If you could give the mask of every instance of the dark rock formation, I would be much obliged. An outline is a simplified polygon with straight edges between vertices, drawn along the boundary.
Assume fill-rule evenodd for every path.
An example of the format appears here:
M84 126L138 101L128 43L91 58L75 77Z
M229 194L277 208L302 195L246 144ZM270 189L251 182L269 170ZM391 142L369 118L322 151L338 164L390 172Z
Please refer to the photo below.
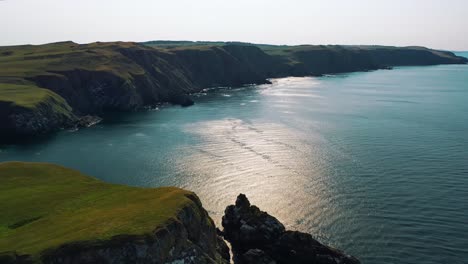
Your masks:
M304 263L331 264L356 264L360 263L357 259L333 248L324 245L317 241L309 234L296 231L286 231L284 226L277 219L265 212L260 211L258 207L251 205L246 196L241 193L237 198L235 205L231 205L226 208L222 221L224 238L231 243L234 255L234 259L236 263L244 264L257 263L300 264Z
M30 256L26 255L25 256L19 255L14 252L1 252L0 255L0 263L3 264L29 264L34 263L33 259Z
M241 194L237 197L236 205L231 205L226 208L225 213L222 220L222 224L224 228L225 238L236 248L246 252L249 249L262 248L272 242L270 241L276 241L285 231L285 227L275 218L265 212L262 212L257 206L251 206L245 195Z
M79 128L83 128L90 127L97 124L102 121L102 118L95 116L87 115L85 116L80 117L76 123L76 127Z
M51 97L38 104L33 108L19 106L6 102L0 102L0 142L3 143L4 139L19 138L26 136L36 135L50 133L66 127L73 127L79 119L72 112L70 107L63 99L59 100L53 97Z
M250 249L245 253L241 256L243 263L248 264L274 264L278 263L269 256L262 250L258 249Z

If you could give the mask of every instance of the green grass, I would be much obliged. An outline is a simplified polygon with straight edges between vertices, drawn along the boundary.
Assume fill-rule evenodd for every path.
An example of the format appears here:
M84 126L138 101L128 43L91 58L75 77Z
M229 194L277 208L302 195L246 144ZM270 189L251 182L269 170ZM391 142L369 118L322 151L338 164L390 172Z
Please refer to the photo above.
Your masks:
M50 100L54 100L58 103L66 104L65 100L61 97L53 92L47 89L39 88L34 85L10 84L0 83L0 101L8 102L16 105L21 107L30 108L35 108L39 104L46 102Z
M104 241L118 235L143 235L151 233L155 229L163 227L185 206L194 206L194 202L189 198L193 193L176 188L169 187L163 188L139 188L105 183L93 178L84 175L77 171L51 164L40 163L9 162L0 164L0 252L14 252L30 255L37 259L44 250L51 249L67 243L81 241Z
M108 43L93 43L85 45L81 45L71 42L61 42L41 45L6 46L0 48L0 103L6 103L31 109L41 103L48 103L55 110L68 115L73 111L62 97L51 91L38 87L35 83L31 81L34 77L42 75L53 75L59 72L63 72L78 69L92 71L102 71L109 72L128 80L133 75L144 74L144 70L131 60L120 53L119 49L133 48L139 44L122 42Z
M138 74L142 74L142 69L120 53L117 49L122 49L134 47L138 44L125 42L103 43L93 43L84 45L80 45L72 42L61 42L42 45L35 45L13 46L0 47L0 83L8 79L14 79L18 80L42 74L46 74L57 71L64 71L76 69L81 69L97 71L110 71L118 75L128 77L130 73Z

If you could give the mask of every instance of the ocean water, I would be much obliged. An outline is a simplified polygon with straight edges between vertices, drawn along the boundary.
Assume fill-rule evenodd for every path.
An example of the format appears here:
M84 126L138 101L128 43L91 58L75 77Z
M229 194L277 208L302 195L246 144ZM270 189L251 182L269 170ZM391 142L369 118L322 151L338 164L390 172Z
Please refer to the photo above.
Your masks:
M365 263L452 263L468 263L468 65L446 65L447 66L412 67L311 78L288 78L272 80L273 84L230 89L220 89L193 96L197 104L189 108L165 107L152 111L107 116L105 122L94 127L74 132L64 131L52 137L25 144L0 147L0 160L46 161L66 165L109 182L140 186L179 186L196 192L211 215L219 225L224 208L235 201L237 194L245 193L253 203L275 216L289 228L312 233L318 239L358 257Z

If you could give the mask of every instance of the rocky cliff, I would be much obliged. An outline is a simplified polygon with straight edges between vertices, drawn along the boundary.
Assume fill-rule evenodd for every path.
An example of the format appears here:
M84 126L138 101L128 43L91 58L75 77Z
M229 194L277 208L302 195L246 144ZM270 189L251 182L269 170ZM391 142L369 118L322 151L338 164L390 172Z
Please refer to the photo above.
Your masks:
M163 45L116 42L112 43L95 43L80 45L70 41L36 46L28 45L24 46L0 47L0 135L5 140L11 135L33 135L52 132L62 128L75 126L82 116L97 116L106 111L129 111L166 102L187 106L193 103L187 95L208 87L266 83L268 78L274 77L320 75L321 74L372 70L400 65L425 65L459 63L466 63L467 59L458 57L451 53L415 47L400 48L373 46L288 46L254 45L242 43L218 43L210 45ZM48 95L44 97L44 90L50 91Z
M223 231L217 229L195 193L172 187L152 188L139 188L105 183L74 170L52 164L23 162L0 162L0 247L0 264L84 264L145 263L226 264L231 262L229 249L221 235L231 243L235 264L360 264L357 259L338 250L321 244L309 234L295 231L287 231L282 223L272 216L251 204L245 195L239 195L235 204L227 207L222 220Z
M156 227L151 234L141 235L118 235L107 241L91 242L87 241L64 244L58 248L43 252L40 260L45 264L103 263L126 263L130 264L161 263L213 264L229 263L230 256L229 249L222 238L218 236L213 222L195 195L186 196L193 201L192 205L184 207L162 227Z
M229 249L223 240L217 235L214 223L202 206L197 196L190 192L175 188L146 189L107 184L81 174L73 170L50 164L36 163L10 162L0 164L0 211L0 263L48 263L52 264L113 263L200 263L204 264L229 263Z

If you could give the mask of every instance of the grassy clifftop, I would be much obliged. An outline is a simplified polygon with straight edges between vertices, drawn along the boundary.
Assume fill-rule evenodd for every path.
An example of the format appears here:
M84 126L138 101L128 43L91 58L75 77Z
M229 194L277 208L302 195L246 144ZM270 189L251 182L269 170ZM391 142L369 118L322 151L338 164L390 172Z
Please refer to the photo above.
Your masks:
M95 43L87 45L81 45L71 42L62 42L43 45L32 45L0 47L0 102L10 102L16 105L32 109L46 101L51 97L59 101L65 97L66 86L61 89L52 89L53 84L40 83L37 78L44 79L49 78L57 81L66 77L60 73L78 70L86 71L107 72L120 77L125 80L129 79L132 74L144 74L143 69L115 50L119 48L129 48L135 45L131 43Z
M52 250L71 242L86 241L91 244L97 241L106 241L120 235L130 236L135 235L151 235L156 229L163 229L172 221L177 220L178 214L183 210L190 208L198 214L198 218L202 218L204 214L197 209L199 201L193 193L176 188L138 188L104 183L96 179L83 175L77 171L50 164L14 162L0 163L0 232L0 252L15 252L19 255L29 255L37 261L46 250Z
M31 77L38 74L45 74L57 71L63 71L78 68L93 70L107 70L112 71L117 74L125 75L128 73L137 73L142 71L119 53L115 53L117 48L129 48L135 46L135 43L118 42L114 43L93 43L86 45L81 45L71 42L60 42L42 45L34 45L12 46L0 47L0 75L8 81L8 76L10 82L21 81L21 78Z
M254 46L259 48L265 53L270 56L276 69L276 74L283 75L298 75L298 76L366 70L370 70L394 66L410 66L445 64L463 64L468 62L466 58L458 57L452 52L429 49L429 48L413 46L405 47L384 46L372 45L299 45L295 46L283 45L256 44L239 42L171 41L150 41L143 44L153 47L162 48L170 50L215 47L221 47L226 45L245 46Z

